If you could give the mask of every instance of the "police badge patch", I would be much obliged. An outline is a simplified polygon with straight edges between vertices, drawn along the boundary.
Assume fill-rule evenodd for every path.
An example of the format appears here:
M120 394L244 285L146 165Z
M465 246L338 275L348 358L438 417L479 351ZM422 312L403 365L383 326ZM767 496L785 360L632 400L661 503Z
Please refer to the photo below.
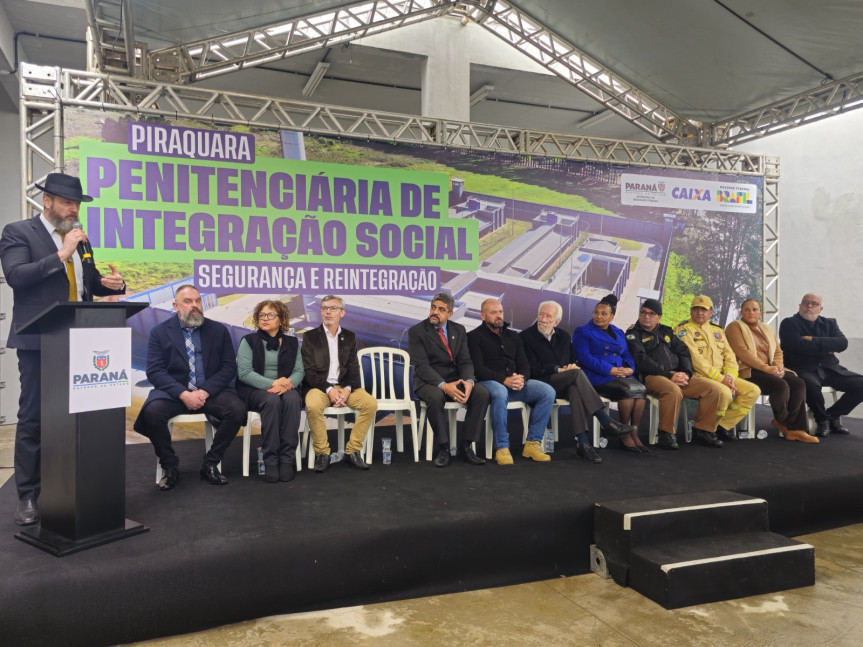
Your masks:
M722 338L722 334L718 332L714 332L714 336L717 340L721 340Z
M670 336L666 335L664 338L665 343L670 343Z

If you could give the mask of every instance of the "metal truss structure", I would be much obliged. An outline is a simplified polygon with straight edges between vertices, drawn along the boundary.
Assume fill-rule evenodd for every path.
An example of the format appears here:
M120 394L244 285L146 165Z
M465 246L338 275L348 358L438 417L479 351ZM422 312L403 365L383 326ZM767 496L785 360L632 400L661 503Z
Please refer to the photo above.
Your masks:
M20 101L21 137L22 219L41 208L36 199L39 193L34 184L51 171L64 169L63 109L79 107L142 117L186 118L224 126L239 125L300 131L308 134L467 149L619 165L713 172L764 177L764 311L768 318L777 312L779 292L779 158L732 151L617 140L513 128L319 104L117 76L23 64Z
M863 106L863 73L835 81L722 121L706 124L687 119L669 108L582 51L550 28L504 0L362 0L342 8L149 52L143 43L135 43L131 0L86 0L90 31L92 70L185 85L213 75L236 71L441 16L449 16L474 21L555 74L661 142L688 144L705 147L738 144Z
M846 112L863 106L863 72L842 79L833 81L812 89L711 125L710 141L716 144L738 144L781 132Z

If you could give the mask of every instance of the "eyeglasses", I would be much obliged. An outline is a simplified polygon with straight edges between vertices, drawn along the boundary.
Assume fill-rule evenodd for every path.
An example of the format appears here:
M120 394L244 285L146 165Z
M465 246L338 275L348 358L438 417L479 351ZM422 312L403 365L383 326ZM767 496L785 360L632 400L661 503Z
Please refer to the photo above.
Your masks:
M275 313L270 312L268 313L260 313L258 317L261 320L271 320L275 319L279 317L279 315Z
M324 312L333 312L338 311L343 309L342 307L338 306L321 306L321 311Z
M639 316L643 316L649 318L661 316L660 315L654 312L646 310L640 310L639 312Z
M820 307L821 303L814 301L807 300L804 300L800 302L802 306Z

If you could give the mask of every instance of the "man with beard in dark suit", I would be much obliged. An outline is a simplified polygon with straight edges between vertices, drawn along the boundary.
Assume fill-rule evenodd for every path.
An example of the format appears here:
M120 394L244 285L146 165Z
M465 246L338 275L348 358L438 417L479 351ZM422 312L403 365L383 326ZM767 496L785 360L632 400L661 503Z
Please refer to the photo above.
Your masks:
M241 426L246 425L247 409L234 390L233 383L237 373L235 353L228 330L224 325L204 317L201 295L193 285L184 285L176 290L173 305L177 315L154 327L150 334L147 353L147 376L153 387L134 425L135 430L151 440L163 470L163 477L158 484L161 491L173 490L179 483L179 460L172 446L167 423L170 418L182 414L204 413L219 421L212 445L205 455L200 470L200 478L213 485L224 485L228 482L217 467Z
M475 383L474 369L468 349L466 330L462 325L450 321L454 307L454 300L449 294L439 293L433 297L428 318L408 330L409 352L414 370L414 388L418 397L426 403L428 408L428 418L439 447L434 463L436 467L447 467L450 461L449 429L445 406L446 402L459 402L467 406L462 439L462 456L465 461L474 465L482 465L486 461L475 454L471 444L478 441L484 417L489 401L489 394L486 388Z
M14 521L19 525L33 525L40 520L38 501L41 489L41 341L39 335L17 333L18 328L54 303L77 301L92 301L94 296L123 294L126 288L122 277L111 264L112 275L102 276L93 263L92 255L83 253L83 244L87 239L78 219L80 203L92 201L92 197L83 194L79 178L60 173L49 173L43 185L35 184L43 193L43 211L40 216L6 225L0 238L0 257L4 274L13 291L13 316L7 346L16 349L21 387L14 455L15 479L19 500Z
M842 425L840 416L849 414L863 399L863 376L851 371L840 364L835 354L846 350L848 344L835 319L822 317L823 301L819 294L807 293L802 297L798 313L782 321L779 330L780 341L784 356L786 368L793 369L806 384L806 401L816 420L816 436L825 437L831 434L846 435L850 432ZM826 408L821 386L829 386L844 393L832 407Z

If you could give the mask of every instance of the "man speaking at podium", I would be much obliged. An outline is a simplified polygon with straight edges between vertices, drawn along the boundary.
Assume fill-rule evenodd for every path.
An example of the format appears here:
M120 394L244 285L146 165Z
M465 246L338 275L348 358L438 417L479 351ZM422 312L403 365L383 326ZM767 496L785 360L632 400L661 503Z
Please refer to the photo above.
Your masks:
M102 276L95 265L87 237L78 218L80 203L92 201L92 197L84 195L79 178L60 173L49 173L43 185L35 184L43 193L43 212L37 217L8 224L0 237L0 259L6 280L13 289L13 315L7 347L17 349L21 389L14 455L15 480L19 499L14 521L20 525L31 525L39 522L38 500L40 492L41 398L40 335L22 335L17 333L18 328L55 302L92 301L94 296L116 295L125 293L125 282L112 265L112 275Z

